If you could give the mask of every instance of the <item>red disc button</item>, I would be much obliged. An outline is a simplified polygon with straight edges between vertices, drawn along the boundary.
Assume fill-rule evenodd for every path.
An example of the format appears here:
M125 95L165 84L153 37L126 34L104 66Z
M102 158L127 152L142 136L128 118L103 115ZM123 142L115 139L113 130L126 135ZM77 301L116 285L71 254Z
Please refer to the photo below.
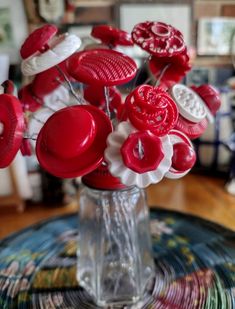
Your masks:
M124 163L127 167L134 171L138 173L143 173L154 170L158 167L164 156L161 140L157 137L146 131L141 131L143 132L138 132L130 134L126 141L124 143L121 148L121 152Z

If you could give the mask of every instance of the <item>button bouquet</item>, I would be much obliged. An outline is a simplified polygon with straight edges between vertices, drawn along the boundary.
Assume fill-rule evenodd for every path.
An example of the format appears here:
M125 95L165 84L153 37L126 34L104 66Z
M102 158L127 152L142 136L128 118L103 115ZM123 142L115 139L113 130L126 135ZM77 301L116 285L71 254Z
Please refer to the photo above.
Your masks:
M93 298L99 306L133 304L140 300L150 280L155 274L150 239L148 209L143 188L161 181L165 177L175 179L185 176L194 165L196 158L192 140L202 135L220 106L220 99L218 91L210 85L188 87L179 83L191 68L190 60L182 33L170 25L159 22L146 21L135 26L131 34L119 29L105 25L94 26L90 35L100 42L81 49L81 39L73 34L57 34L58 30L55 25L45 25L31 33L22 46L20 52L22 59L22 73L26 76L32 76L32 81L20 89L17 96L12 82L8 80L0 86L0 169L10 164L19 150L25 155L31 155L34 150L41 166L48 172L57 177L64 178L82 177L83 189L80 193L77 276L78 282ZM131 49L134 44L143 50L147 55L143 61L149 68L150 78L141 84L137 83L141 73L134 59L118 50L119 46L127 46ZM120 86L125 84L125 92L121 93Z
M88 175L98 168L105 169L111 178L118 178L121 186L136 186L143 188L160 181L164 177L177 179L188 173L195 163L196 157L191 140L201 136L206 129L209 121L213 121L213 116L221 105L218 91L209 84L191 88L179 83L191 68L188 52L181 32L170 25L160 22L146 21L135 26L130 34L122 30L106 25L94 26L91 33L92 37L101 42L92 47L86 46L80 51L81 41L79 37L68 33L57 35L58 29L53 25L45 25L31 33L22 45L20 52L22 59L21 68L24 76L33 76L32 81L20 89L17 96L14 91L14 86L10 80L1 85L0 106L0 167L4 168L11 163L19 149L25 155L31 154L33 146L35 146L36 155L41 166L50 173L60 178L70 178ZM134 59L117 50L119 46L132 46L137 45L148 55L146 60L151 76L144 84L136 85L140 71ZM127 83L128 95L124 96L117 87ZM79 91L72 85L80 85Z

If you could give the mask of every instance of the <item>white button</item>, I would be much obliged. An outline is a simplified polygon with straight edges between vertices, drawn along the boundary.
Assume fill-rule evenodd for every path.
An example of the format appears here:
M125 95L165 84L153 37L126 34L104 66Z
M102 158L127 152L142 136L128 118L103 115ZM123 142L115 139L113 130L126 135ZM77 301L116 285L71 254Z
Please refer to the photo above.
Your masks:
M196 123L201 121L206 117L207 113L205 106L201 98L191 89L181 84L176 84L171 88L170 92L172 97L176 103L179 109L179 113L185 118L190 121Z

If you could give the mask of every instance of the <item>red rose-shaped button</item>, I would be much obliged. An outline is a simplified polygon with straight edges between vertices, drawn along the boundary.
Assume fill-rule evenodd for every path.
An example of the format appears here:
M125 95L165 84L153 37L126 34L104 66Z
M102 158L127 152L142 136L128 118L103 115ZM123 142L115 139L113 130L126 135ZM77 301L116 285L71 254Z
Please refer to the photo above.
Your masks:
M123 84L128 82L133 79L136 74L137 70L137 66L135 62L129 57L119 52L107 49L99 49L95 50L90 50L79 52L73 55L68 61L68 70L69 74L77 80L83 83L88 84L102 86L111 86Z
M127 96L126 101L127 111L129 119L133 125L135 127L140 130L149 130L153 133L158 136L162 136L168 133L174 126L177 120L178 116L178 111L177 107L175 103L167 93L162 91L161 88L151 86L147 85L143 85L138 87L132 92Z
M23 132L25 127L24 119L21 105L20 101L14 96L7 94L1 94L0 97L0 168L4 168L8 166L13 160L19 149L20 148L23 136Z
M146 131L141 131L134 133L130 134L128 138L125 141L121 148L121 152L124 163L127 167L134 171L138 173L143 173L154 170L158 167L159 164L162 160L164 156L161 139Z
M56 34L58 30L56 26L51 24L47 24L32 32L27 38L23 44L20 50L21 58L25 59L29 57L39 51L42 52L47 49L47 44L49 40L53 38Z
M140 23L135 26L132 31L132 38L134 42L138 45L144 50L155 56L160 57L167 57L180 54L185 50L185 45L182 33L170 25L160 22L145 21L147 22Z
M115 28L109 25L97 25L92 28L91 36L98 39L104 44L114 47L118 45L127 46L132 46L133 42L130 34L125 31L121 30L122 29Z

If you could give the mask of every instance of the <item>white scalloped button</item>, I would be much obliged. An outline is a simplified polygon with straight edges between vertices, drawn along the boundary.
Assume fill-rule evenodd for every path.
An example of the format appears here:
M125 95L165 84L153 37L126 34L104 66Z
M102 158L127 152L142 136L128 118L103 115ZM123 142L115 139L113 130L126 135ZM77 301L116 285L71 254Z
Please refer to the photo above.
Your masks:
M119 177L122 183L128 186L134 185L143 188L147 187L148 185L160 182L166 173L170 168L171 164L171 160L173 153L173 147L171 142L169 136L165 136L160 138L162 142L164 157L158 166L156 170L140 174L135 172L126 166L124 164L120 151L121 147L130 134L138 131L127 122L121 122L116 128L114 132L110 133L107 140L107 147L105 151L105 158L108 164L108 167L111 174L116 177Z
M169 133L170 142L172 143L172 146L177 143L184 142L186 143L193 148L193 146L189 138L183 133L177 130L171 130ZM189 169L183 172L179 171L175 169L171 166L169 170L165 175L166 178L173 179L178 179L183 177L192 169Z
M207 112L205 108L205 105L201 98L191 89L181 84L176 84L171 88L170 93L173 99L176 103L179 109L180 114L186 119L192 122L196 123L201 121L207 116Z
M41 53L37 53L27 58L22 61L21 66L22 73L26 76L31 76L37 74L46 70L58 64L63 61L69 57L81 46L81 42L80 38L73 34L66 34L59 36L56 41L53 42L53 46L45 52Z

